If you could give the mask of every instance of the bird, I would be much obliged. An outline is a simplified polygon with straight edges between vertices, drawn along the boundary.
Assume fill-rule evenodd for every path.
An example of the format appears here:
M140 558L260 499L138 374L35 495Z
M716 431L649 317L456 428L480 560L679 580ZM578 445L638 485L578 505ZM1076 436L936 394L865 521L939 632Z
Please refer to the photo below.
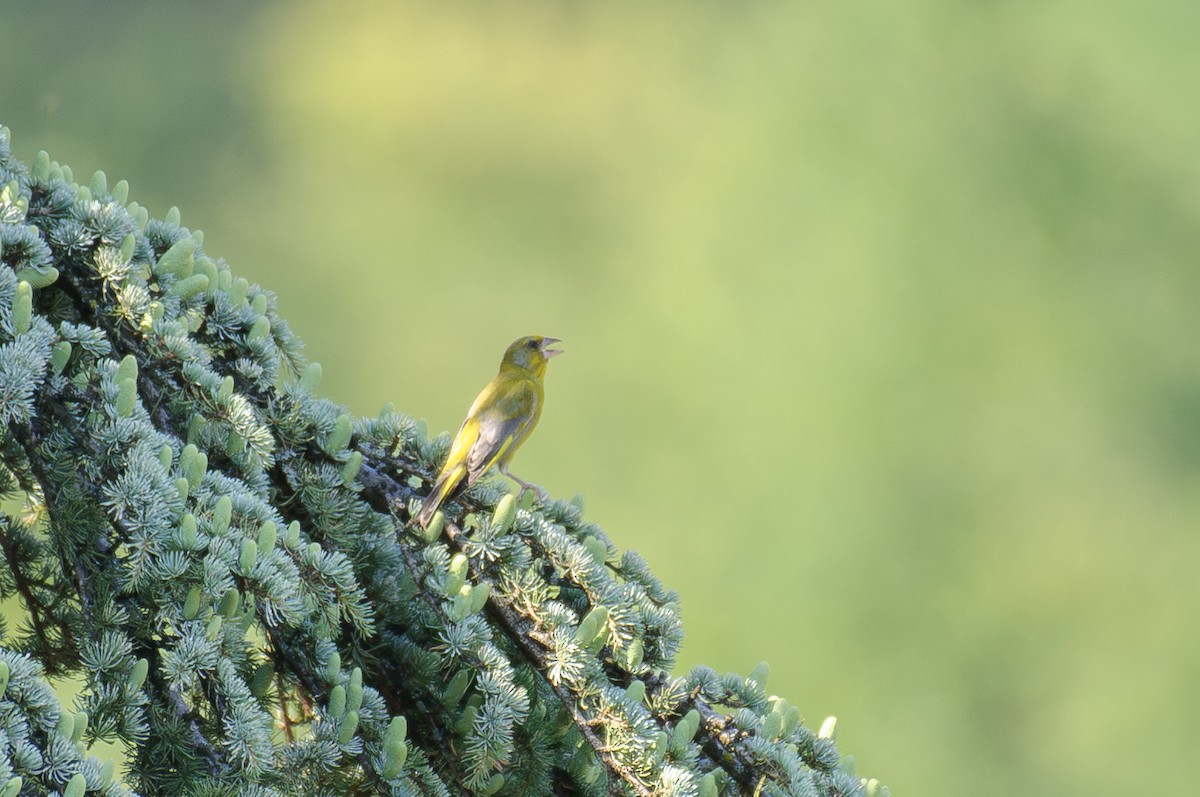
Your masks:
M438 508L471 485L493 466L522 487L521 493L532 489L544 502L546 493L539 487L526 482L509 472L508 465L516 451L532 432L540 417L544 398L543 382L548 360L563 352L550 347L560 339L536 335L518 338L506 349L497 374L477 396L452 442L448 456L416 518L421 529L427 526Z

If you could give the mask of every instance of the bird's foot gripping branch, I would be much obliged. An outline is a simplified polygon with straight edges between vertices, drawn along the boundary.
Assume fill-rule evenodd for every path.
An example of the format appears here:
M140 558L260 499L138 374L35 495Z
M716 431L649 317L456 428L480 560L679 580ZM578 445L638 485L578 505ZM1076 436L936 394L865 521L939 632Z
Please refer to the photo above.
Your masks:
M472 485L423 528L409 521L428 492L445 443L428 441L419 425L388 407L378 418L353 419L340 407L315 395L320 367L307 363L270 293L237 277L173 211L157 221L100 172L82 184L41 152L28 169L11 158L5 129L0 134L0 489L4 492L0 596L18 600L26 619L4 635L0 655L0 794L311 795L858 795L887 791L853 775L834 747L832 725L814 732L787 702L764 691L765 668L746 677L698 668L682 678L670 675L682 633L675 593L665 589L634 552L619 552L576 503L556 501L526 511L492 482ZM43 678L76 674L85 685L75 711L64 711ZM98 739L125 745L127 770L121 778L88 751Z

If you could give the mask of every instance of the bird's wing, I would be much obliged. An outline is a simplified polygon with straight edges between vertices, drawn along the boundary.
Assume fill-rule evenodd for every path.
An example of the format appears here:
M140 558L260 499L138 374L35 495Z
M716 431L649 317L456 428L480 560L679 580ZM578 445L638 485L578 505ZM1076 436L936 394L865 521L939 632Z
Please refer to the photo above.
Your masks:
M537 418L540 400L536 386L527 380L517 380L498 389L493 400L478 413L478 434L467 457L467 483L472 483L496 463L512 453L524 440Z

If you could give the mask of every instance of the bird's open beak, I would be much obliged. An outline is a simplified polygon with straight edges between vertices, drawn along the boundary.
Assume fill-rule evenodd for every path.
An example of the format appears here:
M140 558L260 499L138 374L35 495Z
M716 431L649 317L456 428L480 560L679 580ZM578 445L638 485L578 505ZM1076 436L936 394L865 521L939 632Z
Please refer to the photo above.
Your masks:
M547 348L552 344L560 342L560 339L548 337L544 337L540 344L541 353L548 359L562 353L562 350Z

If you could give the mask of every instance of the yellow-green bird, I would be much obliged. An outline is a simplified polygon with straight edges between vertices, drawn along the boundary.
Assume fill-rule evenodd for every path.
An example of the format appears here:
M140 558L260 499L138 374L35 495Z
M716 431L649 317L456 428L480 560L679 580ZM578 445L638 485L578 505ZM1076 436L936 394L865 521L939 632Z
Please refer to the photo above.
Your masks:
M518 478L508 471L508 464L516 451L534 429L540 417L544 398L543 382L548 360L562 352L548 347L561 341L552 337L528 336L514 341L504 354L498 373L476 398L453 441L446 462L415 520L424 529L441 505L473 483L494 465L504 474L526 489L531 489L544 499L542 489Z

